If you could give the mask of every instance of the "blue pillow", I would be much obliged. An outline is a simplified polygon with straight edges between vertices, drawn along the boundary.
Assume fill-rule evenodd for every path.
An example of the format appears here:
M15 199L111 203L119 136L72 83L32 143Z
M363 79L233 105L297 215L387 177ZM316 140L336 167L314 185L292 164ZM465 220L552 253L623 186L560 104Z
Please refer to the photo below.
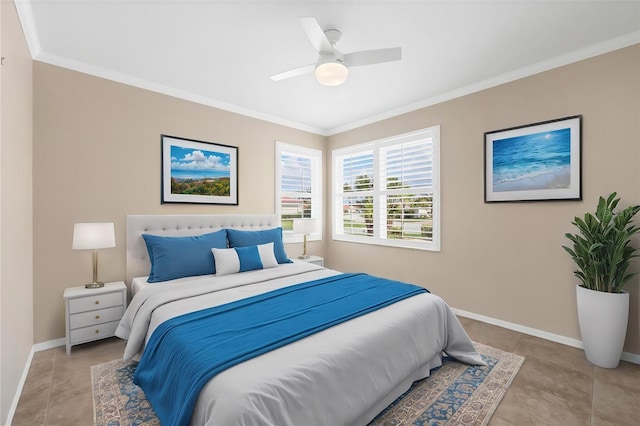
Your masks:
M234 249L237 253L239 260L239 272L242 272L259 269L263 269L263 266L257 246L248 246L246 247L238 247Z
M272 242L274 243L274 253L278 263L292 263L285 251L282 236L282 227L272 229L249 231L245 231L233 229L226 229L230 247L240 247L260 245Z
M142 234L148 250L151 266L148 282L152 283L165 281L184 277L211 274L215 274L215 262L211 255L211 248L227 248L227 231L223 229L215 232L196 236L172 237Z

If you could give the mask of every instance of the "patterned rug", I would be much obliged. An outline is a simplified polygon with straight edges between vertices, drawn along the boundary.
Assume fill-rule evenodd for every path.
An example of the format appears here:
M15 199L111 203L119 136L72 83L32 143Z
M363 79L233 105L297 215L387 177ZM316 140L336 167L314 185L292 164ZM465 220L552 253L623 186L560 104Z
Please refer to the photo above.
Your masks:
M409 390L395 401L370 423L370 426L431 425L486 425L509 387L524 361L523 357L499 350L476 342L476 347L489 366L483 367L470 366L445 357L442 366L433 370L428 378L414 383ZM94 423L98 425L118 426L131 425L160 425L159 421L141 389L131 382L137 363L115 360L92 367L92 379L95 414Z

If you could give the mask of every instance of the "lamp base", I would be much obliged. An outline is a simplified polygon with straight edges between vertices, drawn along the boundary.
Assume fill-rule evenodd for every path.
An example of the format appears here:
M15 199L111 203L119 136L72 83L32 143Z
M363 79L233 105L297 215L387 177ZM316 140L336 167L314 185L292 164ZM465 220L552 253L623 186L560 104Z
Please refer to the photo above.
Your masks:
M102 282L93 282L91 283L87 284L86 283L85 288L100 288L104 287L104 283Z
M298 258L301 259L308 259L312 256L304 254L303 255L299 255Z

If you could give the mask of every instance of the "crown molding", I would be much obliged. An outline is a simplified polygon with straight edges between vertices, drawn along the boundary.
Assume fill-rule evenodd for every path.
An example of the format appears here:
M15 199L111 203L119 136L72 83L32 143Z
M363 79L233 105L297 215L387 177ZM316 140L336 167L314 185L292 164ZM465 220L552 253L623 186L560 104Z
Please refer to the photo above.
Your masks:
M390 118L447 101L527 77L546 71L583 60L640 43L640 30L583 48L522 68L442 94L411 104L341 126L326 131L330 136Z
M34 19L30 0L14 0L25 36L33 59L42 62L132 86L223 110L249 117L326 137L384 120L467 95L556 68L626 47L640 43L640 30L583 48L525 67L451 91L444 93L401 107L330 129L319 128L288 120L268 114L157 83L135 77L104 68L91 65L49 53L42 50Z

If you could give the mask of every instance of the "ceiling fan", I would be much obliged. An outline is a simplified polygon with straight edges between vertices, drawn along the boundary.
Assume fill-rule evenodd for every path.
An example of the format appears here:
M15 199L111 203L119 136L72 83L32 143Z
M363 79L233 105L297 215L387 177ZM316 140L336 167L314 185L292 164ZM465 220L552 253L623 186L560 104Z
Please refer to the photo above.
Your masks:
M335 44L341 39L342 33L335 29L322 30L316 19L312 17L304 17L299 19L303 28L312 44L319 54L319 60L314 64L310 64L271 76L272 80L277 81L301 75L315 70L317 81L326 86L337 86L346 81L350 67L360 66L401 60L401 47L390 48L361 51L344 54L335 49Z

